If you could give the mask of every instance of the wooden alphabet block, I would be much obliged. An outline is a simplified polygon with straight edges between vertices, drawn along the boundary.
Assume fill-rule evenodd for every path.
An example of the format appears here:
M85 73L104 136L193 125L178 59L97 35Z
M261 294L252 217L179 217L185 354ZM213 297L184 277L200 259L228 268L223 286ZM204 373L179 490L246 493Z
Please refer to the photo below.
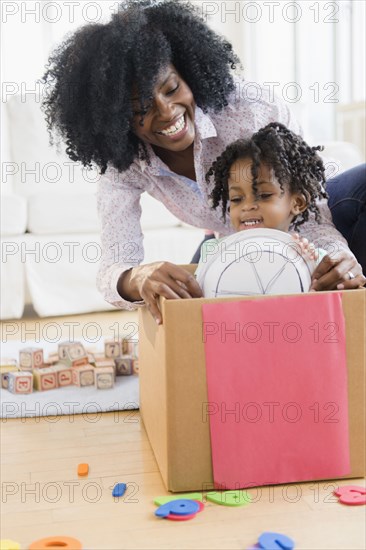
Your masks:
M34 368L42 367L43 363L43 348L29 347L28 348L24 348L20 350L19 355L19 366L20 370L25 371L30 371Z
M115 361L117 360L115 359L109 358L103 357L105 358L99 358L95 360L94 367L97 369L104 368L108 367L113 369L115 379L117 374Z
M94 372L95 370L93 366L89 364L83 365L72 369L72 376L73 384L80 387L94 385Z
M123 339L123 344L122 348L123 352L123 355L127 355L136 356L138 355L138 340L134 339L135 340L129 339Z
M1 388L8 389L8 381L9 377L8 376L10 372L15 372L19 371L18 364L16 360L14 359L1 359L0 364Z
M103 352L93 352L94 360L95 361L105 360L106 358L105 353Z
M49 354L47 359L44 360L44 363L46 367L51 366L56 364L59 362L59 358L58 353L52 353L50 354Z
M90 352L87 352L88 362L88 364L93 364L91 365L95 364L95 358L94 353Z
M105 357L109 358L113 358L120 357L122 354L122 340L106 340L104 344L105 353Z
M139 374L139 362L138 358L134 358L133 361L133 373L137 375Z
M114 384L114 371L112 367L104 367L100 368L95 368L95 387L98 389L109 389L113 388Z
M71 367L77 367L88 364L88 356L81 342L64 342L59 344L58 349L59 361Z
M58 352L59 360L65 359L66 357L66 349L67 349L74 344L78 342L67 341L63 341L65 342L60 342L58 345Z
M48 358L46 359L44 359L44 364L39 367L36 368L49 368L56 364L57 363L53 361Z
M128 355L124 355L124 356L115 359L116 371L117 376L122 376L131 375L133 372L133 361L132 357Z
M1 387L5 389L8 389L9 377L9 373L12 372L19 372L18 368L13 368L15 369L10 369L6 371L1 370Z
M95 367L101 368L104 367L114 367L115 365L115 360L111 358L103 357L105 358L99 358L95 360Z
M40 369L34 369L33 374L34 374L33 385L34 389L41 391L45 391L57 388L57 373L51 368L42 368Z
M15 394L27 394L32 393L33 387L33 372L21 372L8 372L8 390Z
M68 386L73 384L72 372L72 368L67 366L67 365L60 363L57 364L52 366L51 369L56 373L57 379L57 383L58 387L63 387Z

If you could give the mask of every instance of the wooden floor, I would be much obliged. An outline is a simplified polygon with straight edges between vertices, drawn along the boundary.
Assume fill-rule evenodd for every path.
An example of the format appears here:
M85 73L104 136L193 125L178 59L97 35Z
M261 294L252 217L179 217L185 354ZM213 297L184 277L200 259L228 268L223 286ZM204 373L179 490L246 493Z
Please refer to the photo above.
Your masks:
M63 535L80 539L83 549L152 549L205 549L209 550L246 549L253 545L263 531L280 532L293 538L298 549L362 549L366 548L365 531L365 506L345 506L338 503L332 493L338 482L318 482L249 490L254 500L249 506L235 508L222 506L207 502L204 511L188 522L176 522L155 518L153 498L166 493L159 472L138 412L117 412L96 415L83 415L4 420L1 425L1 475L2 489L1 512L1 539L8 538L20 542L22 550L39 538ZM136 315L116 312L58 319L59 324L72 320L82 323L97 321L103 327L105 337L112 323L136 322ZM122 499L114 499L110 491L116 482L128 483L128 491ZM88 478L78 478L76 468L80 462L88 462L90 469ZM24 322L28 328L38 321L42 326L51 320L29 319ZM364 479L339 482L364 485Z

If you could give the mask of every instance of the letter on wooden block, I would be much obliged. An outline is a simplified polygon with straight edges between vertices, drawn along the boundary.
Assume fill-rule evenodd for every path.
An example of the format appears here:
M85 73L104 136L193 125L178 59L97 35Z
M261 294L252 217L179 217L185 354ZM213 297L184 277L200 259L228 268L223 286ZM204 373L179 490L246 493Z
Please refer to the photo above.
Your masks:
M8 389L8 384L9 376L8 376L10 372L15 372L19 371L18 362L14 359L1 359L0 364L1 387L5 389Z
M120 357L122 354L122 341L110 340L106 340L104 344L105 354L106 358L113 358Z
M68 386L73 384L72 373L72 368L71 368L64 364L60 363L51 367L52 370L56 372L57 380L58 387L63 387Z
M19 355L19 364L20 370L26 371L30 371L34 368L42 367L43 363L43 348L27 347L29 348L24 348L20 350Z
M32 393L33 387L33 372L10 372L8 375L8 390L13 393L20 394L27 394Z
M95 369L92 365L86 364L88 365L83 365L72 369L72 376L73 384L80 387L85 386L89 386L94 384L94 373Z
M123 355L138 356L138 341L136 340L130 340L124 339L123 342Z
M33 374L34 374L33 385L35 390L41 391L45 391L57 388L57 374L53 368L43 368L41 369L34 369Z
M71 367L77 367L88 364L88 355L83 346L80 342L64 342L59 344L58 349L59 361Z
M117 376L120 376L131 375L133 371L133 360L131 356L125 355L115 360L117 373Z
M104 367L100 368L95 368L95 385L97 389L108 389L113 388L114 384L114 371L112 367Z

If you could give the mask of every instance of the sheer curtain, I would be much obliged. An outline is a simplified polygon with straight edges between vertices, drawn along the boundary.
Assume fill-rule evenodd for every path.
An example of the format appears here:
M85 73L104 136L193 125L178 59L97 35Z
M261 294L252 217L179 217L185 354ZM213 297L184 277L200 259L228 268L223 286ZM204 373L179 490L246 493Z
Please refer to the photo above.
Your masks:
M243 63L245 76L249 79L266 85L285 100L300 120L307 136L322 141L338 139L343 136L337 135L337 108L341 105L365 101L365 23L366 17L365 2L348 0L332 1L323 0L319 1L304 0L296 1L273 1L237 2L233 1L219 2L202 2L203 12L212 13L209 19L214 28L231 39ZM356 143L361 149L363 143Z

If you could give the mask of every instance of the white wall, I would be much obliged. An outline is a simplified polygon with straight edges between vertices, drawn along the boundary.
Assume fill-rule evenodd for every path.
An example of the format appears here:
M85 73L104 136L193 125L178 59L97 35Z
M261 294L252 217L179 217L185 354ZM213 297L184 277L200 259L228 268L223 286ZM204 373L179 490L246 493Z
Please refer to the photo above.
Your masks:
M193 0L212 27L230 40L242 61L245 76L251 80L272 86L275 91L287 101L300 120L307 136L320 142L337 138L336 111L337 105L365 100L365 0L316 1L308 0L289 1L285 0L227 1ZM2 87L3 101L13 93L29 93L37 88L37 80L41 78L49 54L67 33L86 23L96 21L107 21L112 13L118 9L118 2L79 0L75 1L3 1L1 6L2 42Z

